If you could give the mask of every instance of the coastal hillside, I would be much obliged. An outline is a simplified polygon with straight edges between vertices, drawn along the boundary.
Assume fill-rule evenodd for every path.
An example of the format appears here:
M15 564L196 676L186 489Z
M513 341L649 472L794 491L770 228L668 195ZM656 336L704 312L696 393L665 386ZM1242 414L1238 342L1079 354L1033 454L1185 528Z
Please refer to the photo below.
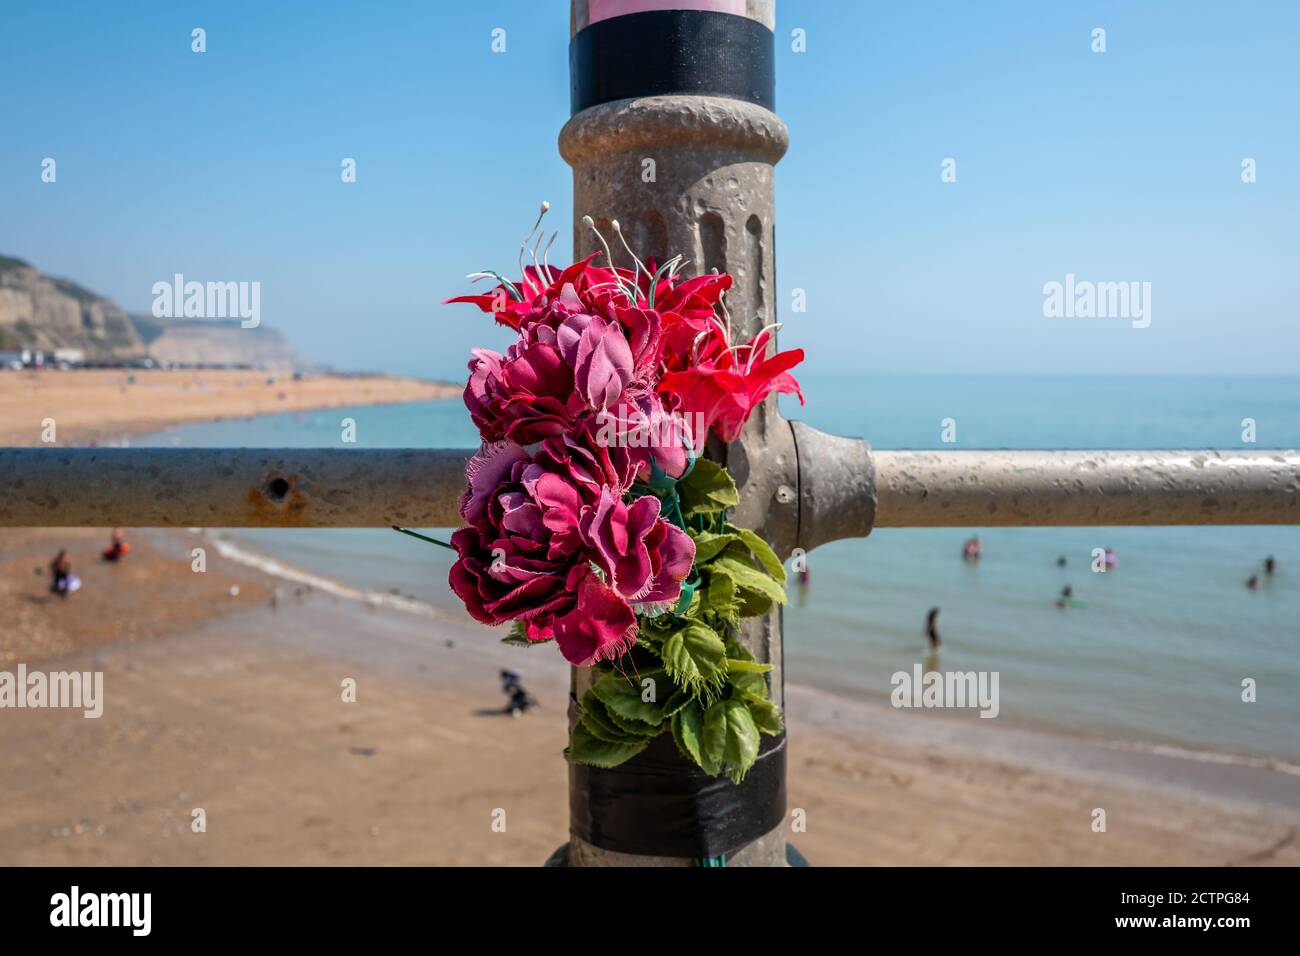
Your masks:
M158 319L148 315L131 314L130 319L146 347L150 357L159 362L174 365L244 365L262 369L307 371L310 363L303 359L280 333L264 326L245 329L234 323L217 323L206 320L180 320Z
M115 303L90 291L68 279L47 276L21 259L0 255L0 350L32 349L50 351L57 349L82 349L88 361L122 360L141 357L146 353L145 346L125 311Z
M310 366L277 331L262 326L246 329L235 323L200 320L175 320L128 313L114 302L68 279L48 276L20 258L0 255L0 351L80 349L87 363L138 361L147 358L166 365L245 366L276 370L309 370Z

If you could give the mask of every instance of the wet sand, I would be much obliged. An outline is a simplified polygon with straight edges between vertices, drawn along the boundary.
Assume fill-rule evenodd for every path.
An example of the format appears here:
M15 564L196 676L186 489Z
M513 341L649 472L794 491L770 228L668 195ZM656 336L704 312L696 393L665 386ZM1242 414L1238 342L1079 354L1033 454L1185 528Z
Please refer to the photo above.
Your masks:
M387 376L312 375L296 382L291 375L245 370L86 370L0 371L0 445L27 446L43 444L47 418L54 420L56 444L62 445L112 442L180 423L344 406L400 403L458 396L462 388L445 383Z
M272 579L224 559L210 546L206 575L191 572L188 554L206 539L184 532L138 532L127 564L96 567L73 551L86 588L64 601L38 601L44 589L29 567L64 538L89 554L106 534L53 531L0 531L0 606L7 670L19 659L45 670L104 670L106 707L97 721L66 710L0 710L4 797L0 805L0 864L383 864L538 865L567 838L565 723L568 669L553 649L503 647L497 634L460 616L431 609L411 614ZM1117 752L1096 741L916 713L831 696L793 683L787 686L790 742L789 808L805 810L807 828L790 836L814 865L1029 864L1300 864L1300 777L1264 767L1218 766L1158 755ZM505 665L520 670L542 708L517 720L502 715L497 671ZM1107 832L1092 832L1092 810L1106 809ZM206 811L206 833L190 828L195 808ZM346 678L356 680L356 702L342 700ZM505 811L505 832L492 829L495 811Z

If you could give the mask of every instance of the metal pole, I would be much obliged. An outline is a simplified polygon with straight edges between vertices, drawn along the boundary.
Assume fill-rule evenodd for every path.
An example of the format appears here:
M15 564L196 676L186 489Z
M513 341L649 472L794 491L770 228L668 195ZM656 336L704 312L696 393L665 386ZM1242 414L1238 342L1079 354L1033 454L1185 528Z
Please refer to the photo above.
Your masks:
M823 436L827 444L810 444L805 437L821 434L794 422L803 467L799 481L809 508L800 510L799 543L806 550L839 538L864 536L874 527L1300 524L1300 451L866 451L864 442ZM457 508L470 449L345 449L35 448L0 448L0 527L390 527L454 527L461 523Z
M559 150L573 170L576 257L600 250L597 238L579 222L587 214L613 243L615 264L633 266L611 233L614 219L638 255L662 262L679 252L689 260L688 274L728 271L736 280L726 299L738 341L748 339L776 318L773 167L786 150L789 134L773 110L774 0L748 0L724 14L713 5L670 2L588 4L587 0L572 0L570 56L573 115L560 133ZM709 454L726 462L742 493L735 520L787 550L793 545L799 510L794 439L773 398L756 411L739 441ZM576 834L591 770L571 767L570 785L575 825L568 851L569 865L689 865L691 859L620 853L595 845ZM775 665L769 679L773 701L783 707L780 614L747 620L741 636L758 660ZM786 856L784 823L728 855L728 865L785 865ZM772 802L784 802L784 750L776 752L774 759ZM574 669L572 690L579 700L591 681L590 669Z
M1300 524L1300 454L1294 451L1237 452L1197 451L873 451L877 527L992 526Z
M450 527L461 524L456 502L463 490L469 450L346 449L0 448L0 527L386 527L393 526Z

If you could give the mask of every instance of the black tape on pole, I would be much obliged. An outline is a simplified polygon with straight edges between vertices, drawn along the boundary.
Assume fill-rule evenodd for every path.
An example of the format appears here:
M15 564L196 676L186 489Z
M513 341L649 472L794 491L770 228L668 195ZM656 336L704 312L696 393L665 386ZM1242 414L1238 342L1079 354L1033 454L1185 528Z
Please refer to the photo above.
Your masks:
M570 43L571 110L575 114L589 107L620 99L669 94L712 95L742 100L775 110L774 35L763 23L735 14L689 10L663 10L624 15L599 21L578 32Z
M660 734L642 753L612 770L570 763L570 818L572 834L601 849L631 854L689 858L712 857L731 853L775 829L785 818L785 733L772 737L763 736L757 760L740 785L725 777L711 777L678 753L670 734Z

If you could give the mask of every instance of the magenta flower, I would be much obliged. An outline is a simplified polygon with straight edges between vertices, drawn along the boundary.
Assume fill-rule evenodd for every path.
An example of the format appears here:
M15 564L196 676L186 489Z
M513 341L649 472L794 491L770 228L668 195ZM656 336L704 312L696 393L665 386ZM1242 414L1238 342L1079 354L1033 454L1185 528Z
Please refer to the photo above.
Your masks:
M637 480L648 482L651 477L651 463L655 464L668 476L679 479L686 471L692 452L698 452L701 438L697 439L686 419L665 409L660 396L652 392L635 393L629 389L618 404L596 415L595 439L601 446L619 449L631 459ZM702 416L696 416L702 424Z
M556 333L560 353L573 371L575 384L580 395L591 409L603 410L618 401L633 375L632 351L620 325L608 323L598 317L585 314L574 314L567 318Z
M676 600L680 594L682 581L689 574L695 555L695 544L685 532L660 518L660 501L654 495L644 495L628 505L606 487L596 505L584 507L579 526L583 540L593 550L592 559L604 572L606 580L617 593L633 604L657 605Z
M462 498L461 511L468 525L454 533L451 543L460 555L449 573L449 582L472 616L488 625L515 619L532 620L569 612L574 605L576 583L588 563L584 544L577 529L583 502L581 491L561 475L541 468L517 445L506 443L486 447L472 459L468 469L469 486Z
M574 610L556 619L552 627L555 639L565 659L577 666L588 666L599 660L613 660L631 648L637 636L637 623L634 611L622 597L589 569L578 585L577 603Z

